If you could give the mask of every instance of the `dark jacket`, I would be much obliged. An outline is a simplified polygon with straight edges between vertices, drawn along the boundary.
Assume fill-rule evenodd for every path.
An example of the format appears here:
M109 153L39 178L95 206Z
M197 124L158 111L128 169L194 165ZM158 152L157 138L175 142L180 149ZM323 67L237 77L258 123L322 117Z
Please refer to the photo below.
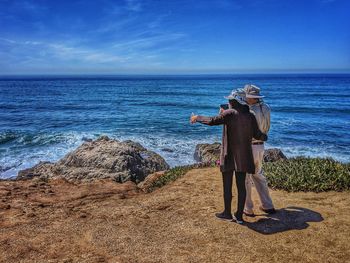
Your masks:
M252 151L252 147L251 143L253 138L264 141L267 141L267 136L259 130L255 117L249 110L247 106L240 112L234 109L225 110L224 112L217 116L213 117L198 116L196 121L210 126L215 125L220 125L224 124L220 160L220 170L223 172L233 170L239 172L244 172L254 174L255 172L255 168Z

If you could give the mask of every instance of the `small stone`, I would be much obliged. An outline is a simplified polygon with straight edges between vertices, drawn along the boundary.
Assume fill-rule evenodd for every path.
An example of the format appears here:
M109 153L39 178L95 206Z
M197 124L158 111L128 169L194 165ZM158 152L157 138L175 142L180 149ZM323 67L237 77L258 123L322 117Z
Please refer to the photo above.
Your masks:
M80 218L86 218L87 216L87 214L83 213L81 213L80 216Z
M141 216L140 214L140 218L146 219L150 219L149 215L145 214L142 214Z

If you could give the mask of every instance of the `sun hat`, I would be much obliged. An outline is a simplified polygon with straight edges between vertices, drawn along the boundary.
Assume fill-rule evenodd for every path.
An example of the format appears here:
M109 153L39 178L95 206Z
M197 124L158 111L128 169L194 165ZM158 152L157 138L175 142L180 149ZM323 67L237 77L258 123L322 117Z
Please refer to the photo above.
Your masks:
M244 86L245 98L249 98L258 99L266 97L262 95L260 93L260 88L256 86L251 84L248 84Z
M232 93L231 91L230 95L223 97L226 99L231 100L235 100L241 104L244 105L246 105L246 102L244 98L245 98L245 91L242 89L234 89L236 90L232 90Z

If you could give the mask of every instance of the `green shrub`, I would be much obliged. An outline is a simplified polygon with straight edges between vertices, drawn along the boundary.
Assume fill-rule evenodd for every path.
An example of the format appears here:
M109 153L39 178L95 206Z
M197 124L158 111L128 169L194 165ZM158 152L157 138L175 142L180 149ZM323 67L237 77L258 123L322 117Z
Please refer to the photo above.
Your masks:
M269 186L275 189L280 189L292 192L299 191L306 191L321 192L333 190L338 191L350 190L350 163L344 164L331 159L297 157L296 157L291 159L274 162L264 163L264 171L269 183Z

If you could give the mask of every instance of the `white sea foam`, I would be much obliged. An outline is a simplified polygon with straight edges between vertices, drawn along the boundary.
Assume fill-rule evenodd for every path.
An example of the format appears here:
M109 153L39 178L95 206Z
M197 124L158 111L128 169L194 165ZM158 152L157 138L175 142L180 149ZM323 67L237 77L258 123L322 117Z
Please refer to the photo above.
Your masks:
M92 134L84 133L77 133L71 132L60 136L64 136L64 140L58 143L54 144L50 144L46 146L42 145L34 146L29 148L17 149L12 150L8 148L6 150L8 154L5 154L0 160L0 165L5 171L1 172L0 178L9 178L17 176L18 171L29 168L37 164L41 161L45 161L54 162L63 157L64 155L73 150L77 147L83 142L83 138L96 138L96 136ZM50 138L53 135L49 135ZM45 140L43 137L41 140ZM34 140L39 140L39 138Z

